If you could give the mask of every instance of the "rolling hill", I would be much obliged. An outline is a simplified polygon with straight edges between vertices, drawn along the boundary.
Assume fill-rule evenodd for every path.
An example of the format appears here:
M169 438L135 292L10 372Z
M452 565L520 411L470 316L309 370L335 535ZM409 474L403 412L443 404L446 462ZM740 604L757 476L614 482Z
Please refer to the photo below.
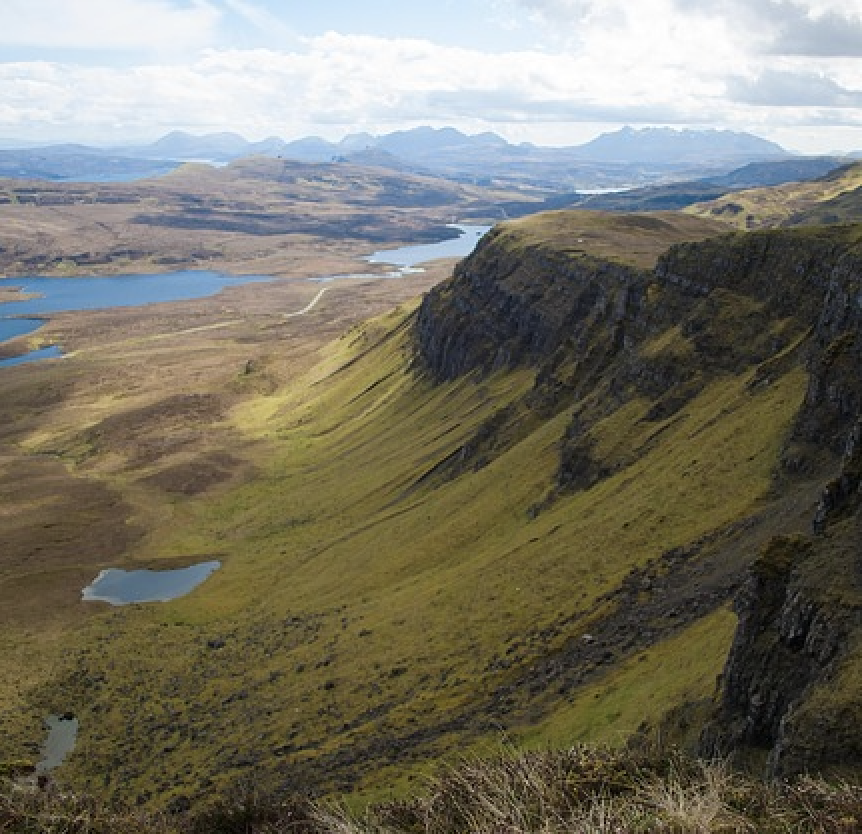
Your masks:
M454 218L497 218L504 205L519 195L386 169L339 164L315 164L257 156L242 159L220 168L191 162L159 178L133 183L51 183L16 178L0 181L0 267L7 275L158 271L185 266L200 269L223 267L240 272L290 270L302 253L312 251L307 274L326 272L319 262L326 248L369 252L379 244L441 240L456 234L448 225Z
M862 163L856 162L839 168L815 180L767 188L746 189L718 199L693 205L685 210L699 216L718 219L735 228L744 229L858 222L862 205Z

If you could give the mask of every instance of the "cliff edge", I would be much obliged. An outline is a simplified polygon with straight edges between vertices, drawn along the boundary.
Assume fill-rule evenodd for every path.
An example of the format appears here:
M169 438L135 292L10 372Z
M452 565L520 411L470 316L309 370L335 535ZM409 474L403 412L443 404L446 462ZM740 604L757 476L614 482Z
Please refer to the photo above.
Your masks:
M462 449L445 474L450 478L487 464L549 414L569 413L568 427L558 446L557 481L532 511L537 515L567 491L593 489L603 478L632 466L645 447L611 455L595 428L600 421L634 403L647 403L640 423L654 423L657 437L703 391L720 379L741 378L751 392L766 389L791 374L804 374L805 387L773 462L770 493L757 520L743 518L715 533L725 541L711 552L724 558L724 584L714 585L711 603L693 591L717 567L701 565L701 577L677 575L672 607L684 596L698 612L732 596L739 622L713 707L700 712L700 751L765 762L772 776L816 770L858 770L862 765L862 689L862 561L859 557L862 451L862 226L836 226L715 235L715 229L672 226L667 216L603 217L572 212L497 226L447 282L434 289L422 303L414 327L418 366L438 381L520 367L535 368L533 387L520 403L496 414ZM604 222L605 240L667 236L668 250L656 258L602 256L587 241ZM642 587L670 587L671 579L647 566L637 581L625 627L652 630L656 613ZM752 433L767 430L768 413L745 428ZM695 438L681 454L697 454ZM572 651L556 660L577 663Z

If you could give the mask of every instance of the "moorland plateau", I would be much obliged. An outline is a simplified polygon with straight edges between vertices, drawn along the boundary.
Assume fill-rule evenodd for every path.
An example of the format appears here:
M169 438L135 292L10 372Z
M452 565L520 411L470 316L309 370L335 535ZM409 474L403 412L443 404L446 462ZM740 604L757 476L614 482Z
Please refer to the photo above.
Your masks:
M329 167L290 181L291 163L256 160L224 170L183 169L110 206L98 197L111 187L43 186L60 197L49 207L24 198L32 184L3 183L10 202L0 207L4 269L64 271L195 263L283 275L270 284L230 289L216 298L153 307L53 316L35 338L62 343L68 359L2 370L0 636L0 717L7 761L36 758L45 714L74 712L81 725L78 745L56 776L72 789L175 810L250 780L263 792L402 796L433 761L511 741L526 748L656 738L778 777L808 771L857 777L862 764L859 524L862 415L862 225L812 225L809 212L838 199L851 220L858 168L836 174L802 207L784 190L783 228L732 231L736 210L705 203L681 213L546 212L496 225L470 258L396 281L364 276L340 281L307 316L284 318L312 298L318 287L295 279L322 272L355 272L361 252L464 217L490 217L511 195L414 178L348 168L346 186ZM81 601L80 590L103 566L170 566L218 558L223 567L192 594L169 603L115 607ZM776 192L733 194L754 224Z
M356 269L355 256L386 243L435 241L455 233L445 227L455 215L460 219L501 217L501 203L512 194L451 183L444 180L347 165L314 165L254 156L221 169L190 163L163 177L131 183L52 183L34 180L0 180L0 269L8 275L167 271L176 268L218 268L241 273L316 275Z

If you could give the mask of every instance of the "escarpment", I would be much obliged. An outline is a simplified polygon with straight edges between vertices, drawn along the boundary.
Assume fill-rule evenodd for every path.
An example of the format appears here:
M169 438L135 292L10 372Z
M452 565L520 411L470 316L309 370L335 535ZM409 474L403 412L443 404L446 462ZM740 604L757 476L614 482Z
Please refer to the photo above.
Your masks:
M595 340L609 341L609 349L619 340L614 336L630 312L642 305L647 276L642 270L585 256L574 258L564 253L532 247L516 254L509 250L506 230L496 229L481 243L475 255L459 264L452 282L437 287L429 294L418 312L417 333L422 361L438 380L451 379L475 370L484 373L520 365L540 364L563 346L573 352L586 349Z
M711 366L763 362L787 346L782 336L782 325L817 328L818 344L834 343L840 334L858 329L859 256L857 234L853 228L723 235L712 239L673 245L650 270L622 260L603 259L582 251L563 251L552 245L518 246L517 222L496 227L480 244L475 253L457 267L453 278L431 291L419 309L415 332L421 362L438 380L449 379L474 371L482 373L524 365L542 367L563 349L576 361L601 342L607 348L605 359L623 347L631 352L675 325ZM717 349L719 336L732 355ZM771 339L764 337L764 326L774 332ZM729 331L718 334L718 325Z
M674 415L707 384L722 374L756 372L751 384L768 385L774 377L805 361L811 370L810 390L785 455L787 469L810 469L819 451L806 448L810 438L820 448L827 420L834 422L827 445L832 464L843 445L847 419L860 408L853 392L853 348L846 334L859 331L851 305L858 273L857 233L851 229L723 235L711 239L674 244L650 269L621 259L610 260L555 244L522 245L521 221L499 225L457 269L452 279L434 289L421 304L415 324L418 364L438 381L520 367L535 369L534 386L515 415L523 423L524 411L544 417L572 408L572 421L561 445L560 486L580 481L571 474L586 462L587 434L596 420L635 398L651 403L645 419L658 423ZM503 421L496 419L481 434L500 433Z
M556 482L535 506L536 514L567 490L590 490L608 476L633 466L687 411L699 394L722 380L743 379L752 398L792 374L804 374L808 381L773 464L773 486L758 523L769 535L730 534L722 555L735 578L738 627L720 684L714 712L701 737L701 751L711 754L739 753L765 763L771 775L784 775L812 769L862 766L862 746L857 729L862 723L862 561L859 557L862 492L862 226L853 226L740 233L675 243L651 267L605 258L568 246L521 243L518 222L499 226L458 269L423 301L414 324L417 364L438 382L474 373L480 379L503 369L528 368L535 370L532 391L484 427L478 440L466 443L452 477L464 472L474 446L486 452L476 466L488 464L488 448L500 454L507 443L488 443L488 434L514 441L531 419L567 412L570 420L557 442L559 461ZM624 407L641 409L639 424L656 426L645 442L614 454L598 424ZM746 426L746 432L763 432L766 423ZM697 457L697 441L682 454Z

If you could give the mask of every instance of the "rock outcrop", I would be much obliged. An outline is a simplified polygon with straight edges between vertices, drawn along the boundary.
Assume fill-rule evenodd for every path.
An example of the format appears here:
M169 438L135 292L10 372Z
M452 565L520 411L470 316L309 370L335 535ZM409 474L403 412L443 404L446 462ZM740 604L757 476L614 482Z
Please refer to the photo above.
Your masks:
M536 368L534 388L519 406L507 410L488 431L500 433L519 409L543 413L571 409L571 423L561 441L557 490L588 489L610 471L593 453L589 431L596 418L637 397L653 402L645 420L662 421L676 413L711 380L725 374L748 374L750 387L767 386L791 368L804 368L809 376L808 389L775 471L775 493L822 484L818 505L800 503L792 524L747 560L752 565L735 604L740 623L722 678L715 714L701 736L702 753L763 753L773 776L862 762L862 741L845 724L862 719L862 698L854 670L862 668L862 560L858 559L862 504L862 227L816 228L737 234L672 246L652 270L546 246L517 246L509 223L490 234L448 282L436 287L423 302L415 323L418 364L437 380L518 367Z
M475 370L486 374L498 369L541 364L563 347L575 356L601 340L611 352L623 343L623 325L643 304L647 275L643 270L586 256L574 258L564 253L532 247L516 254L511 251L505 225L494 230L483 240L474 255L459 264L453 280L434 289L423 302L418 315L416 330L422 362L438 380L451 379Z

